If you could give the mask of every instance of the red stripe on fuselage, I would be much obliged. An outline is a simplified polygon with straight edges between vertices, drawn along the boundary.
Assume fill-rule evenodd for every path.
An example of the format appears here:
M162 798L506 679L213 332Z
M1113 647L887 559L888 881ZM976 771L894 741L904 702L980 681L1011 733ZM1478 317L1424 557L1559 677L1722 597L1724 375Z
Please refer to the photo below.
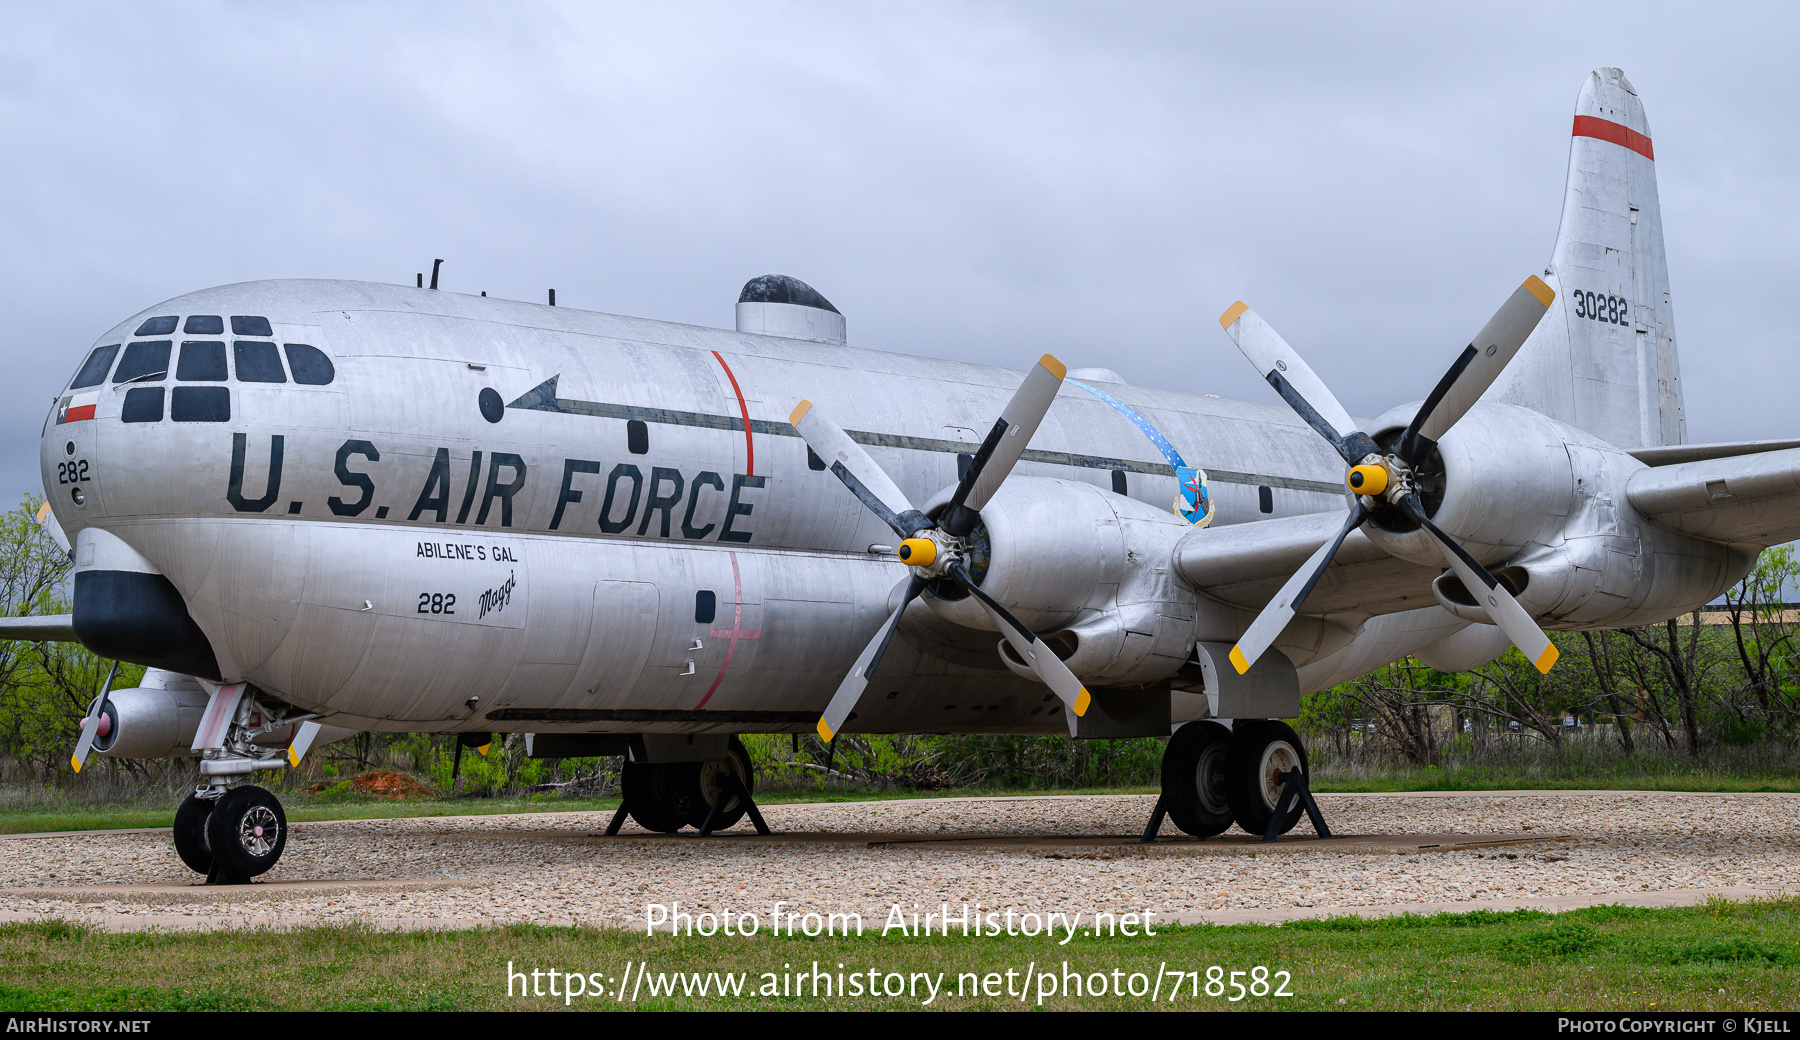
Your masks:
M1573 136L1589 137L1621 145L1649 159L1654 160L1651 138L1615 122L1591 116L1575 115L1573 127Z
M744 426L747 453L745 475L754 475L754 449L751 423L743 393L732 371L720 353L714 350L713 355L721 365L730 381L737 399Z

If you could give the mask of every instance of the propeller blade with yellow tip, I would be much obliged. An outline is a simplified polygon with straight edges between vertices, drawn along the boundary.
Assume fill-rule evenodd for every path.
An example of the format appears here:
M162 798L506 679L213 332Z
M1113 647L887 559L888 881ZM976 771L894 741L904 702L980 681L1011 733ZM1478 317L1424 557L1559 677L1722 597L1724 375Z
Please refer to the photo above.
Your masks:
M1541 673L1547 673L1559 657L1559 652L1545 633L1503 585L1427 517L1416 495L1408 495L1401 500L1402 508L1423 526L1437 544L1440 553L1480 607L1534 665Z
M864 449L811 402L804 400L791 412L790 421L807 445L865 506L875 513L904 539L935 525L914 508L907 497Z
M1263 377L1311 427L1333 445L1349 464L1355 465L1370 453L1380 453L1377 445L1361 430L1325 384L1298 353L1255 312L1240 300L1220 316L1221 325Z
M297 767L310 748L322 727L316 722L308 721L300 724L287 750L287 756L290 767Z
M1472 407L1524 344L1555 298L1555 292L1535 274L1518 287L1463 351L1422 405L1400 440L1397 455L1409 465L1417 465L1450 428Z
M1085 714L1091 702L1091 696L1083 684L1045 642L971 580L960 564L950 569L950 575L980 602L1008 642L1044 683L1064 701L1068 709L1067 721L1071 736L1076 733L1076 718Z
M1370 514L1358 500L1335 539L1321 546L1278 592L1237 642L1229 656L1239 674L1246 673L1281 633L1322 576L1342 543Z
M99 733L100 724L111 688L118 671L119 663L115 661L103 685L101 692L92 703L89 712L81 721L81 732L76 746L71 756L70 764L77 774L81 771Z
M892 638L901 617L909 604L928 585L928 580L915 574L910 577L898 608L889 617L862 652L831 699L815 727L819 737L826 742L832 741L854 710Z
M941 518L944 530L960 538L975 529L980 509L985 506L1017 463L1055 399L1066 373L1066 367L1052 355L1045 354L1030 371L996 421L968 467Z

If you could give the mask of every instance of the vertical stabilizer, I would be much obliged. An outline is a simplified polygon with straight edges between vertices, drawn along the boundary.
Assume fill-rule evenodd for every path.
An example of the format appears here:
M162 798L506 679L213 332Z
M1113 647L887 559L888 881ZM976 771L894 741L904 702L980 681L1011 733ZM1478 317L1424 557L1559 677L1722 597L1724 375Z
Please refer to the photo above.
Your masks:
M1620 70L1604 67L1590 74L1581 91L1576 108L1562 221L1547 278L1559 297L1489 397L1526 406L1626 447L1685 443L1686 435L1650 130L1638 95Z

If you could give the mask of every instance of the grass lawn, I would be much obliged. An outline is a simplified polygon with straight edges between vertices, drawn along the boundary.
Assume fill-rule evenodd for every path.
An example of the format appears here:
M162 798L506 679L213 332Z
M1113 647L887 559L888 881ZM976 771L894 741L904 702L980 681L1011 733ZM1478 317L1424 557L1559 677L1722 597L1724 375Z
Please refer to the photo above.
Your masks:
M1769 1010L1800 1005L1800 898L1673 909L1590 908L1552 915L1536 911L1482 912L1369 920L1341 918L1281 925L1158 927L1156 936L1047 937L879 937L880 921L869 921L863 937L771 937L766 920L756 937L653 936L616 930L520 926L476 931L383 933L357 928L187 934L106 934L61 922L0 926L0 1010L341 1010L668 1009L917 1008L937 983L930 1008L1038 1008L1086 1009ZM816 996L810 990L814 961L835 985L856 975L859 988ZM577 997L550 996L550 968L559 971L557 993L567 993L570 972L582 977ZM898 996L867 996L871 969L879 988L910 991ZM741 978L742 992L721 998L716 988ZM1064 979L1079 974L1083 992L1071 994ZM809 980L795 993L795 971Z

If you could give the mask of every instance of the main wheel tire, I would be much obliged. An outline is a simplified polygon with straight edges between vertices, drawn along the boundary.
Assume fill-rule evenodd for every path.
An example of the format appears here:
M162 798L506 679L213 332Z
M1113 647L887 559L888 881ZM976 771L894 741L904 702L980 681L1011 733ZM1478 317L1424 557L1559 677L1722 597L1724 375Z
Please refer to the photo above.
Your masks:
M268 791L254 786L233 788L219 799L206 823L207 843L219 872L236 879L248 879L265 873L275 865L284 850L287 834L285 815L278 799Z
M1185 833L1203 838L1223 833L1234 821L1228 793L1228 760L1232 739L1232 731L1215 722L1201 721L1182 725L1169 740L1163 755L1161 781L1169 818Z
M623 768L621 784L624 804L632 820L645 830L663 833L673 833L681 830L685 822L681 814L667 801L663 791L665 786L663 774L668 767L664 765L627 762Z
M1277 720L1250 720L1236 723L1226 763L1228 777L1227 792L1233 818L1242 829L1254 835L1264 835L1274 814L1281 789L1275 775L1298 767L1305 776L1310 774L1302 741L1292 728ZM1286 833L1296 825L1304 810L1296 798L1279 823L1278 833Z
M723 797L727 798L713 821L713 830L725 830L742 820L748 810L744 799L734 794L727 797L726 776L734 774L747 791L754 792L754 773L750 755L736 735L729 739L726 758L700 763L686 763L670 768L665 787L672 805L680 812L687 823L697 829L703 825L714 804Z
M213 855L208 844L206 831L207 823L215 807L214 801L199 798L190 794L179 806L174 818L173 839L176 850L184 864L202 875L210 874L213 866Z

